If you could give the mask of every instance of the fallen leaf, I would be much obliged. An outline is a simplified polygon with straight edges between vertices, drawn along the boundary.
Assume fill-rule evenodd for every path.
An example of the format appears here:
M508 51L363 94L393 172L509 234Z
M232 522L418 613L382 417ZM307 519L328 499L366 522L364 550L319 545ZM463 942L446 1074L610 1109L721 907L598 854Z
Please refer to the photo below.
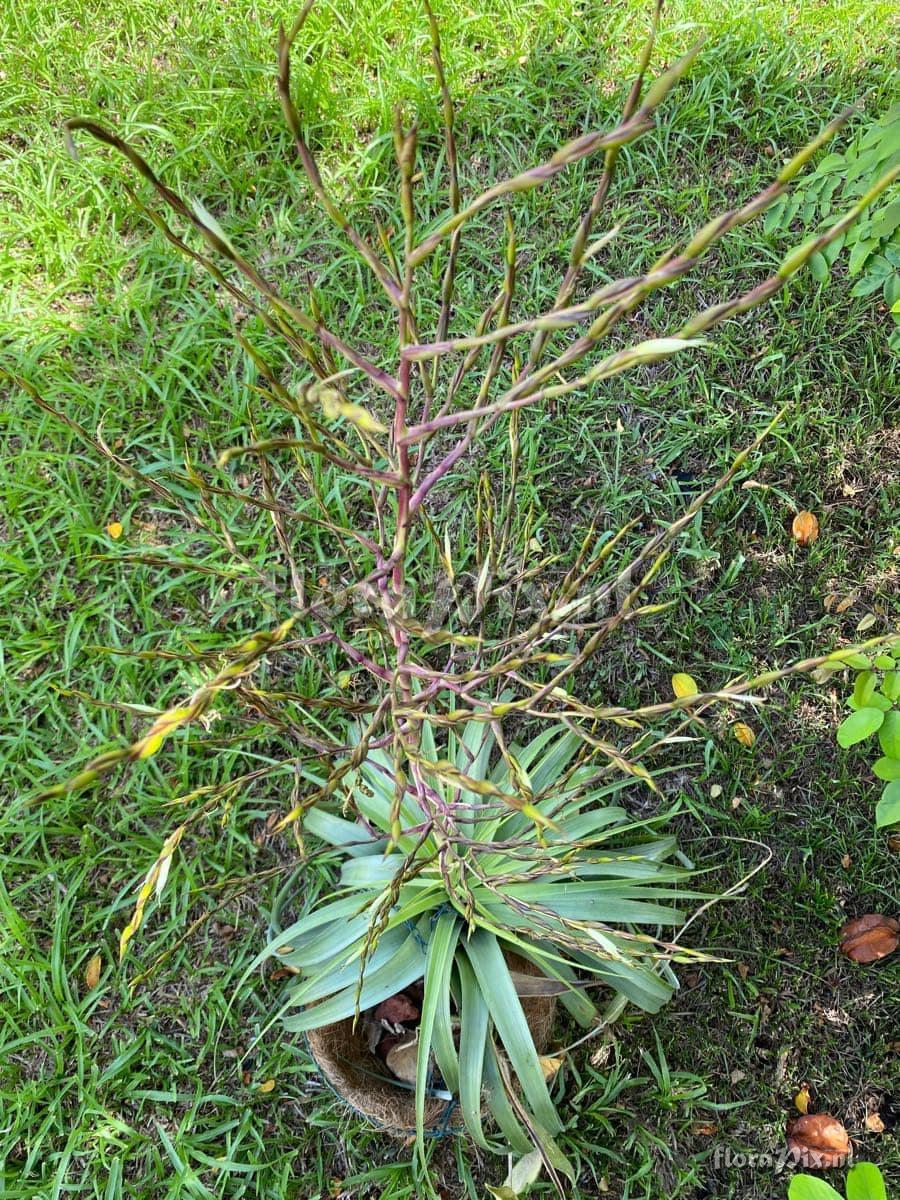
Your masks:
M900 923L893 918L873 913L852 920L843 926L840 932L840 949L845 956L858 963L871 963L886 957L895 951L900 943Z
M714 784L710 789L710 798L714 800L719 798L722 794L723 790L722 785Z
M886 1129L880 1114L876 1111L868 1113L865 1119L865 1126L868 1131L874 1133L882 1133Z
M258 1091L265 1094L272 1092L275 1088L276 1082L274 1078L270 1078L259 1085Z
M835 593L828 593L823 600L823 606L825 611L829 611L834 607L838 600L838 595Z
M799 1113L803 1115L808 1113L811 1100L809 1089L807 1084L803 1084L794 1097L794 1103Z
M888 837L887 841L888 849L895 854L900 854L900 834L893 834Z
M746 1073L738 1069L731 1072L730 1079L731 1084L736 1084L746 1079Z
M749 966L742 962L738 962L736 965L737 972L742 980L746 980L749 975Z
M733 725L732 729L735 739L743 746L750 748L755 744L756 738L756 734L750 726L743 722L738 722Z
M851 594L842 600L836 605L835 610L838 613L842 613L848 610L854 604L857 602L858 598L857 594Z
M842 857L841 862L842 867L846 870L850 868L851 864L851 858L849 854L845 853Z
M554 1077L563 1064L564 1059L560 1056L540 1056L539 1060L541 1068L545 1081L548 1081Z
M819 534L819 524L815 515L811 512L803 510L794 517L792 524L792 536L799 545L805 547L818 538Z
M788 1122L787 1131L788 1148L796 1163L806 1168L825 1170L843 1165L852 1155L852 1148L848 1134L842 1123L829 1114L805 1114Z
M718 1126L714 1123L699 1121L694 1121L691 1126L691 1132L696 1135L701 1136L714 1136L718 1131Z
M118 520L110 523L105 527L108 534L112 539L116 540L120 538L123 532L123 526Z
M86 988L90 991L97 987L100 979L102 964L102 958L100 954L95 954L89 961L86 968L84 977Z
M856 631L861 633L866 631L876 624L877 618L874 613L869 613L861 618L856 627Z
M279 982L287 978L290 978L299 973L299 969L292 967L281 967L273 971L269 977L269 982Z
M685 673L677 673L672 676L671 682L672 689L676 698L686 698L698 694L699 690L697 683L691 676Z

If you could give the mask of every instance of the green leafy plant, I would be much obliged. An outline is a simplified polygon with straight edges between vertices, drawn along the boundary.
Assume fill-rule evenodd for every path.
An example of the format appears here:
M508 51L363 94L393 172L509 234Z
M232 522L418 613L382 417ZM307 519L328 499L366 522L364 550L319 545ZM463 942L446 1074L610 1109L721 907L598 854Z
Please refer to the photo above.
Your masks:
M846 1200L888 1200L883 1174L875 1164L868 1162L858 1162L848 1170L846 1181ZM788 1190L789 1200L843 1200L842 1194L820 1177L803 1174L797 1174L791 1179Z
M782 198L770 209L765 222L766 233L772 233L798 219L805 226L815 222L825 226L841 207L862 194L870 177L900 162L900 104L896 104L876 122L855 137L845 150L825 156L794 195ZM900 327L900 199L894 199L877 213L865 217L826 247L811 257L810 269L815 278L823 282L828 279L833 264L844 247L850 251L847 268L850 277L858 277L850 293L855 296L867 296L880 290L896 325ZM900 328L894 328L890 338L891 347L900 352Z
M203 204L184 198L126 139L90 118L67 121L69 139L83 132L124 157L142 182L134 203L167 241L213 279L220 299L241 311L238 339L252 367L258 411L243 443L224 448L216 462L143 470L45 401L29 380L12 378L37 404L58 417L169 513L178 532L163 551L130 557L162 568L199 563L221 590L248 588L266 615L266 629L221 648L167 652L195 672L187 698L159 710L137 740L101 752L47 795L99 784L123 765L153 759L187 726L207 730L206 746L245 747L249 770L178 797L183 817L151 866L120 942L122 955L167 878L185 833L262 780L295 785L278 830L294 828L304 856L343 854L338 899L326 897L264 953L285 950L303 976L288 988L289 1028L297 1031L346 1011L355 1016L398 979L424 975L426 996L416 1054L418 1148L423 1153L422 1107L433 1051L447 1083L456 1080L470 1129L492 1146L535 1144L548 1170L566 1172L552 1138L563 1123L536 1066L502 950L512 946L561 987L561 1002L593 1022L595 1006L579 980L607 985L616 996L608 1021L626 1000L652 1012L673 990L671 963L689 953L657 930L682 919L665 900L688 896L670 839L638 840L657 823L633 820L600 802L629 783L657 788L651 756L699 731L714 704L757 704L759 690L791 675L845 662L855 646L659 701L586 700L579 692L586 670L628 626L668 612L679 597L652 596L702 509L737 477L768 431L764 430L670 522L641 537L635 520L618 529L592 523L568 563L536 550L519 502L523 473L520 429L531 414L545 422L563 398L577 392L603 407L608 379L703 347L708 331L763 304L844 234L894 181L899 169L886 170L832 225L789 252L771 275L633 343L623 322L649 299L686 279L717 243L788 193L809 161L848 119L843 113L781 168L767 188L660 251L645 271L605 282L589 277L617 230L594 236L623 148L653 129L658 108L698 56L696 45L646 87L660 3L619 121L568 141L547 159L464 199L455 119L434 15L427 11L443 125L446 205L428 190L436 175L420 146L418 125L397 111L393 131L398 196L367 216L336 200L312 153L291 85L291 51L313 5L307 0L292 28L279 34L277 93L311 194L339 230L389 317L379 344L360 345L324 286L309 285L299 298L246 252ZM604 156L592 200L576 224L566 265L544 311L518 311L515 205L565 170L597 154ZM482 476L450 522L437 498L471 452L500 428L508 439L507 467L499 481ZM463 272L487 278L495 267L476 327L454 331L455 294ZM269 569L249 556L239 516L263 515ZM480 1134L480 1082L502 1134ZM439 589L452 597L446 622L429 623L429 603ZM470 262L461 236L475 228L491 243ZM322 557L341 564L338 584L309 569ZM255 473L250 484L230 474L238 460ZM504 223L489 220L499 203L508 207Z
M845 702L851 711L837 728L837 743L844 749L876 739L881 753L872 766L873 774L886 784L876 808L876 824L879 828L900 823L900 641L884 646L875 656L859 654L845 661L856 670L853 689Z
M457 1098L472 1138L484 1149L528 1151L536 1141L550 1169L565 1170L565 1161L552 1137L561 1127L506 957L514 953L533 965L545 982L544 995L557 995L577 1023L592 1028L601 1015L588 990L600 986L612 994L604 1016L608 1021L627 1001L652 1014L670 998L676 982L668 962L696 960L695 954L658 940L659 928L682 925L684 916L674 903L696 896L684 886L690 873L675 861L675 838L657 835L670 813L638 820L610 800L635 781L624 776L604 784L590 764L579 764L579 737L552 727L523 745L507 748L491 726L469 724L461 735L449 734L447 759L442 762L427 724L419 749L434 781L434 809L455 816L455 829L440 821L424 826L413 802L403 800L400 838L391 838L396 778L391 755L375 750L344 780L359 820L349 821L317 806L306 811L305 830L339 852L340 873L335 892L275 938L266 953L299 974L287 987L280 1014L287 1031L301 1032L340 1021L377 1005L424 977L416 1077L417 1125L420 1140L433 1056L444 1085ZM482 1086L501 1137L483 1132ZM522 1091L521 1102L504 1084L506 1059ZM525 787L534 799L517 811L507 798ZM535 994L533 977L525 994Z

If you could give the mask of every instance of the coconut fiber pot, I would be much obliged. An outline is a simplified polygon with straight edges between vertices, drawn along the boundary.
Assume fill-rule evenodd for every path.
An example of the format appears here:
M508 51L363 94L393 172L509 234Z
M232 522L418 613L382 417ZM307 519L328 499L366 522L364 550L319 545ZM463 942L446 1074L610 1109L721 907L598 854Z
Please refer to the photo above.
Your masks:
M308 1032L308 1048L324 1079L336 1094L359 1115L384 1132L397 1137L407 1137L415 1128L415 1092L390 1077L383 1061L370 1050L367 1033L360 1021L355 1028L352 1017ZM537 1050L543 1054L549 1043L557 1000L552 996L521 996L521 1004ZM425 1108L425 1125L433 1137L459 1131L462 1127L455 1101L428 1097ZM531 963L513 954L506 954L510 970L521 974L536 975L541 974Z

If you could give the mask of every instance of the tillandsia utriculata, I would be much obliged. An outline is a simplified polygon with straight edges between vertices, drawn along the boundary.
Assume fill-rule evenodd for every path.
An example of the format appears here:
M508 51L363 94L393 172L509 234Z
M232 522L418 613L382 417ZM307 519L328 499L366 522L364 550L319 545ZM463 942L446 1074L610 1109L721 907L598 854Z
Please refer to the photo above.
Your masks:
M146 734L129 747L100 755L48 796L98 782L124 762L151 757L180 729L203 718L227 694L265 719L304 753L182 798L191 813L170 836L142 888L138 911L121 936L123 954L154 888L160 889L183 831L247 784L296 766L301 786L280 825L301 831L304 813L345 796L347 782L375 753L390 757L392 786L387 848L395 850L410 833L440 841L438 860L450 904L469 923L477 906L464 881L473 842L467 824L474 803L515 810L532 825L525 854L547 823L542 801L504 730L515 718L554 723L578 740L577 765L593 783L617 772L653 788L649 756L696 725L716 702L753 703L766 684L858 653L856 646L723 683L714 691L638 706L592 703L575 692L578 671L611 646L615 633L668 607L643 599L698 511L736 477L769 430L764 431L669 524L640 543L634 521L617 530L591 526L570 564L525 623L516 619L516 596L551 563L514 542L522 422L568 395L593 390L620 373L702 347L707 331L764 303L853 223L897 178L899 167L877 179L839 221L791 251L772 275L651 338L610 350L610 337L648 298L688 276L717 242L776 202L851 115L844 112L787 162L764 191L709 221L691 237L662 251L648 270L587 290L584 270L616 234L615 228L595 236L622 150L654 128L660 106L698 57L697 45L645 87L661 11L659 3L619 122L569 141L544 162L496 183L469 201L462 197L454 109L446 82L437 23L427 7L433 64L441 99L448 215L423 227L418 127L396 110L393 134L398 178L399 228L352 220L334 198L310 149L291 87L291 51L313 6L307 0L293 25L279 35L277 91L309 189L374 279L392 323L384 345L364 348L326 319L314 289L301 305L244 255L212 216L168 186L131 144L91 119L68 120L67 136L86 133L125 156L146 186L133 202L167 240L203 270L250 318L238 337L257 372L255 390L281 424L223 452L216 469L191 462L166 485L64 417L116 467L203 534L214 551L240 568L234 583L255 588L281 620L218 655L197 653L196 662L215 665L188 700L159 714ZM580 219L553 303L543 313L518 313L515 200L583 160L603 155L594 195ZM416 578L420 561L438 561L451 595L459 581L454 552L434 501L457 467L502 420L509 426L508 470L500 493L479 484L472 527L478 554L469 613L442 626L429 625L416 598L433 592L432 580ZM454 295L466 266L462 237L475 218L501 202L507 204L505 248L475 329L454 333ZM327 649L369 684L349 699L336 678L317 693L265 690L253 682L262 663L282 656L315 657ZM275 578L248 558L216 508L219 499L271 514ZM448 752L449 735L489 726L504 784L486 787ZM340 550L348 577L340 587L314 590L297 536L312 529ZM255 464L259 486L243 490L227 477L227 467L240 458ZM284 502L285 456L302 505ZM254 344L254 327L280 348L277 355ZM307 760L324 762L324 778L310 783ZM506 607L502 629L490 618L499 603ZM30 384L17 379L38 404L49 408ZM196 508L183 499L187 486L195 488ZM353 715L352 732L333 715Z

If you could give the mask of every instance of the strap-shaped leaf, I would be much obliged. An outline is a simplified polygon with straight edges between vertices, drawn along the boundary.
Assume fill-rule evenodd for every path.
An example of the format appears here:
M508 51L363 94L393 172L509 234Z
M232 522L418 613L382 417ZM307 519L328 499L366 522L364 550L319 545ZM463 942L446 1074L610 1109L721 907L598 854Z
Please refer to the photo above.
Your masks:
M533 1144L517 1118L509 1101L497 1061L497 1052L491 1037L488 1037L485 1052L483 1074L486 1101L492 1115L512 1151L519 1153L529 1153L533 1148Z
M317 930L314 936L298 945L293 946L289 952L279 957L285 965L307 972L345 950L365 936L369 928L371 918L370 913L366 911L348 920L332 922Z
M506 1050L513 1068L529 1105L538 1119L551 1133L560 1131L561 1123L549 1094L528 1024L497 940L493 935L479 928L465 944L465 950L487 1003L493 1023Z
M563 841L567 843L586 841L598 832L626 822L628 817L627 810L619 806L605 806L558 820L558 829L548 836L548 841Z
M422 976L425 964L425 952L421 935L413 931L405 940L400 948L376 971L366 972L361 991L355 982L327 1000L283 1021L285 1029L291 1032L303 1032L354 1016L358 1006L360 1011L372 1007L391 996Z
M441 980L435 1017L433 1035L433 1047L435 1060L448 1090L455 1095L459 1094L460 1068L451 1012L451 1004L453 1000L459 1001L458 987L454 996L453 973L454 960L450 960L446 978Z
M425 965L424 994L419 1029L416 1080L416 1143L420 1161L425 1162L424 1127L425 1104L431 1052L436 1015L442 999L441 994L443 990L448 989L454 954L460 931L460 919L454 912L445 912L440 915L430 931Z
M562 918L605 925L609 924L680 925L684 920L683 914L675 908L623 897L615 892L608 894L597 891L598 885L590 882L580 883L551 884L513 884L504 889L511 899L520 904L538 905ZM527 927L531 922L531 915L497 898L484 888L473 889L480 907L502 922L508 921L516 928Z
M658 883L677 882L690 878L692 873L684 868L669 865L661 866L654 860L641 857L636 861L631 860L629 855L616 859L576 864L574 868L579 879L586 880L595 879L618 880L628 881L632 885L636 885L643 881Z
M581 965L598 979L624 996L644 1011L653 1014L657 1012L670 1000L675 988L661 977L647 964L637 962L629 963L598 959L587 955L578 955Z
M586 1029L593 1025L598 1015L598 1009L585 992L576 986L578 979L577 973L571 967L555 958L542 954L539 947L525 947L517 946L516 951L519 955L537 966L546 978L569 985L566 991L559 993L558 998L577 1022Z
M391 883L404 864L406 856L399 854L391 854L375 857L369 856L349 860L344 863L341 872L341 886L356 889L375 887L383 887ZM416 879L409 881L410 885L415 883Z
M360 893L314 908L275 936L247 969L251 972L269 958L275 956L284 959L289 951L305 946L326 926L333 922L344 922L368 908L379 894L374 890L368 893Z
M495 1148L484 1135L482 1121L482 1082L489 1023L488 1008L469 963L463 955L459 955L457 960L460 988L459 1102L466 1126L475 1143L487 1151Z
M320 807L313 806L304 814L303 829L331 845L342 847L350 856L365 856L382 852L387 844L386 839L376 839L360 824L347 820Z
M451 756L458 769L475 779L482 780L487 778L491 753L496 743L489 725L477 722L468 722L463 728L461 736L451 736Z
M287 1001L292 1006L312 1004L358 981L361 955L365 947L366 939L361 937L352 946L318 966L306 977L298 976L287 987ZM377 944L366 962L366 971L370 973L379 968L401 948L409 932L404 930L390 930L379 937Z

